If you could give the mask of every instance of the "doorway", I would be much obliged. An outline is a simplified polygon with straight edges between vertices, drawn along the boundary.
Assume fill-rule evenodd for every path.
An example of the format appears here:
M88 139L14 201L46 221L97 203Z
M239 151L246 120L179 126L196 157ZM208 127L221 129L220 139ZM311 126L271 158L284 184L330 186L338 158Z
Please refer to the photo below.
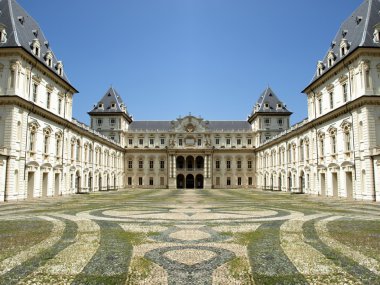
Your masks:
M186 176L186 188L189 189L194 189L194 185L195 187L194 183L195 182L194 180L194 176L191 174L190 174Z
M203 189L204 187L204 179L203 175L200 175L200 174L196 176L196 188L199 189Z

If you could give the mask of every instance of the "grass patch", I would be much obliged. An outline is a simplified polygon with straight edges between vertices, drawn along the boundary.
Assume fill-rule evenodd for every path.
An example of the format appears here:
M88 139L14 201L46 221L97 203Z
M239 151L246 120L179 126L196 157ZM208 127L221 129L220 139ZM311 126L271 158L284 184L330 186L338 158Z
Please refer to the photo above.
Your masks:
M348 246L369 256L380 261L380 227L378 221L358 220L337 220L329 223L328 228L329 232L333 238Z
M15 254L16 253L29 248L34 245L37 244L47 238L48 234L52 229L53 225L47 221L39 220L17 220L12 222L6 221L0 221L0 260L3 260Z

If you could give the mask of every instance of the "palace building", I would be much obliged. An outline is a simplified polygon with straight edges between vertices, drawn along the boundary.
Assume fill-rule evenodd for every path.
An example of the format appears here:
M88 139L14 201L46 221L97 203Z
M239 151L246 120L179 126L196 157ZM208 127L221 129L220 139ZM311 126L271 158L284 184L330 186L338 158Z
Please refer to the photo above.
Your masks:
M0 202L124 188L183 189L241 188L293 192L361 200L379 201L380 195L380 3L376 0L365 0L341 26L324 59L318 62L313 80L303 91L308 99L308 119L293 126L289 122L292 113L270 87L266 88L252 107L252 112L246 121L211 121L190 115L167 121L134 121L120 95L112 86L88 114L92 117L90 127L72 118L73 97L77 92L66 76L63 63L55 55L39 26L15 0L0 0Z

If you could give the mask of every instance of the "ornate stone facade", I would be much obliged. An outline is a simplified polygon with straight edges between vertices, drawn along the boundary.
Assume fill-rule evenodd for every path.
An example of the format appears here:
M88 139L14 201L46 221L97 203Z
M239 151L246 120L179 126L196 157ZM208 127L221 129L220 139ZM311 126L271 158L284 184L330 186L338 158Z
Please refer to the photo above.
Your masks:
M62 62L56 59L38 25L14 0L5 0L0 3L0 33L1 37L0 58L0 201L7 201L122 188L168 188L172 189L233 188L260 188L266 190L297 192L362 200L379 200L380 190L380 51L378 44L378 34L380 2L366 0L343 25L323 61L318 62L313 82L303 90L308 99L308 119L289 128L289 118L291 113L269 87L260 96L247 121L209 121L189 115L172 121L134 121L118 93L111 87L91 112L91 128L72 119L72 99L76 91L65 75Z

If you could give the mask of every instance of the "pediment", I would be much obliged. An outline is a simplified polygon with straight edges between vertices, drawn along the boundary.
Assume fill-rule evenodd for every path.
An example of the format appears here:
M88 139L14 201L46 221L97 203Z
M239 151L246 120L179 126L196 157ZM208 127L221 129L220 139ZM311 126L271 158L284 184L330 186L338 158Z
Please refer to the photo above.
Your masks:
M171 122L172 123L172 127L175 132L184 133L190 133L188 134L195 133L201 133L206 131L208 126L208 122L203 120L203 118L197 117L199 118L190 115L189 116L183 117Z

